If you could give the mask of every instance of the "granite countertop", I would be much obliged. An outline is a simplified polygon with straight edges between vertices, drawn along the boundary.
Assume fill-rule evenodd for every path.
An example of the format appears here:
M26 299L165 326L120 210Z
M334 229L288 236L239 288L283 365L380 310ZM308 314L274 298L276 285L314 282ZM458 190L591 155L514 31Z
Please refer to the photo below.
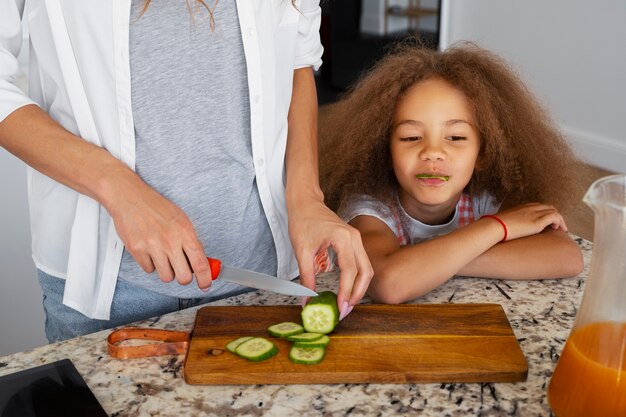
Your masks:
M127 360L112 359L107 353L106 338L111 331L104 331L0 358L0 376L66 358L71 359L105 410L112 416L289 416L293 415L308 416L344 415L349 416L401 416L408 415L433 416L547 416L551 414L546 398L547 385L573 323L582 295L591 257L592 243L576 237L585 259L585 271L576 278L559 280L519 281L455 278L416 302L425 303L497 303L502 305L529 364L528 379L524 382L510 383L370 384L304 385L245 385L201 386L185 384L182 375L183 355ZM197 307L132 324L138 326L187 331L192 329ZM298 304L297 298L256 291L215 302L210 305L265 305ZM337 276L332 272L318 276L318 290L337 289Z

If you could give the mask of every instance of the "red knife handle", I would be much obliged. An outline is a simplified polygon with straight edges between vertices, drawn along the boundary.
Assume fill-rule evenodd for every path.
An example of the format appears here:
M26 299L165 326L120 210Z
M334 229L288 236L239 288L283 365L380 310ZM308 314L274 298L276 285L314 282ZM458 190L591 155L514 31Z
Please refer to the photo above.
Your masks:
M212 280L216 280L220 273L222 264L220 260L218 259L207 257L211 271Z

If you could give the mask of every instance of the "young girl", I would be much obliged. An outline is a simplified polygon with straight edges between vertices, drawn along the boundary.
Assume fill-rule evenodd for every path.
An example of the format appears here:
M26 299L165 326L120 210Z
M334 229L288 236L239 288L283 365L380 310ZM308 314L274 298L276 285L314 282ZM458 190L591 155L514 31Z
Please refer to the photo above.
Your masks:
M323 187L330 206L360 231L375 273L368 292L373 300L384 303L400 303L412 300L434 289L455 275L490 278L529 279L569 277L579 274L584 266L578 246L566 235L567 227L559 210L578 198L581 193L573 154L546 114L520 81L501 59L473 45L463 43L441 53L404 44L381 60L334 108L322 136L321 163Z

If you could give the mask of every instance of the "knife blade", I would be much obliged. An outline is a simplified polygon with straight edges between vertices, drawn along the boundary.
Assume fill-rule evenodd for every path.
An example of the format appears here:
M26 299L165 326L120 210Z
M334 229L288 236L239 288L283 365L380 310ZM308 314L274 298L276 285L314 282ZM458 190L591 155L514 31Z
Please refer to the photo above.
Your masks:
M212 279L216 280L217 278L244 286L294 296L318 296L316 292L300 284L287 280L282 279L269 275L244 269L227 266L222 264L222 262L218 259L207 257L211 270Z

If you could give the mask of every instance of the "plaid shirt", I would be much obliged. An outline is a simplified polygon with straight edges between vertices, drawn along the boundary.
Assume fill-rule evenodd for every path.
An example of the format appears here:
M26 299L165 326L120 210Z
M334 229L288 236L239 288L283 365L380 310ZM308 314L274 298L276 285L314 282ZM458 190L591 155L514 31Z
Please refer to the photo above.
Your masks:
M463 193L458 203L456 208L458 212L458 227L460 228L470 224L476 220L471 197L467 193ZM404 246L411 243L411 238L409 233L403 225L404 224L401 218L401 214L397 210L393 210L392 215L395 224L395 228L394 232L398 239L399 244ZM327 249L317 254L315 260L315 273L329 272L333 270L334 263Z
M467 193L462 193L462 194L456 208L458 212L458 228L464 227L475 221L472 199ZM412 240L408 231L403 225L400 213L399 214L395 209L392 214L396 228L394 232L398 239L399 244L404 246L410 244Z

